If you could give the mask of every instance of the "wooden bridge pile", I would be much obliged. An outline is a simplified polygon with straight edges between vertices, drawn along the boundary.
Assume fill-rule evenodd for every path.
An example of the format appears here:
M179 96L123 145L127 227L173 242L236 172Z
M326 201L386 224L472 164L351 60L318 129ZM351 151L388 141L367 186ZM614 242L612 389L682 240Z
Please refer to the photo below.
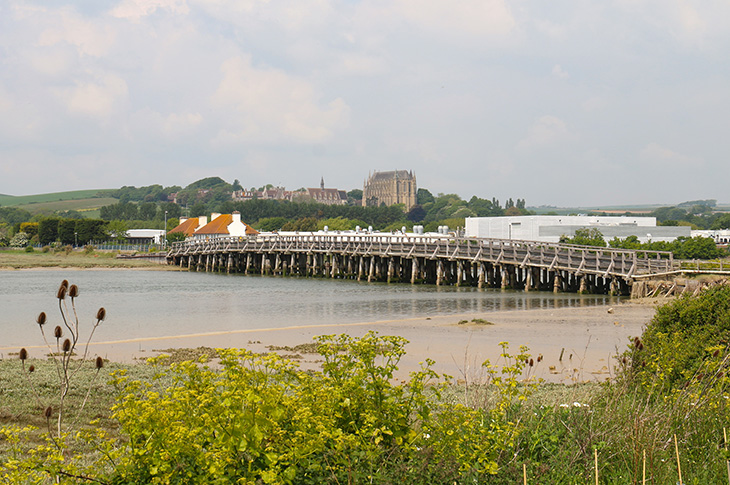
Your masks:
M230 273L294 275L310 277L346 278L371 281L423 283L439 285L466 285L497 288L606 294L630 294L634 276L673 271L675 264L670 252L609 249L511 240L378 234L316 234L262 235L239 238L218 238L174 243L167 257L168 263L197 271L214 271Z

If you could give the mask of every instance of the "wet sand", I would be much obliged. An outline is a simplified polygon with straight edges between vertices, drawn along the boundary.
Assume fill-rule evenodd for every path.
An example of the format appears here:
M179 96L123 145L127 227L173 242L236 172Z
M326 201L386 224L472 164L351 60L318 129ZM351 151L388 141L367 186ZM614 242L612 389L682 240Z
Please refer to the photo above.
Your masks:
M501 363L499 342L509 342L511 352L516 353L521 345L528 346L536 362L540 353L544 359L532 369L532 375L550 382L566 382L601 381L612 377L616 353L625 349L630 338L640 334L655 312L655 305L626 302L610 308L606 306L510 311L335 325L294 326L285 328L223 332L94 343L89 352L118 361L131 361L158 355L158 349L208 347L241 347L257 352L267 351L269 346L293 346L312 342L314 336L344 333L358 337L373 329L383 335L398 335L408 339L407 352L400 364L400 378L419 367L419 363L429 358L436 362L434 369L458 379L476 383L484 377L481 365L487 358L493 363ZM316 367L319 355L300 353L302 358L298 360L304 368ZM491 325L472 323L475 318L490 321ZM459 324L463 319L470 322Z

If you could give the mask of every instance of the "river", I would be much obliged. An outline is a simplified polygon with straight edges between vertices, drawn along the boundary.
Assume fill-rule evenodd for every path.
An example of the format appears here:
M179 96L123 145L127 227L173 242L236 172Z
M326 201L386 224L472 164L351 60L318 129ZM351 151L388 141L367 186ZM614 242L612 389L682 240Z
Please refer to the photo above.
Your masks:
M0 271L0 351L6 353L17 347L42 343L35 320L40 311L47 312L49 329L61 323L56 292L63 278L78 286L81 293L76 302L82 328L90 328L98 308L102 306L107 309L107 318L97 331L93 341L109 341L202 333L375 321L511 310L522 310L612 304L617 299L605 296L513 291L400 284L369 283L346 280L249 276L188 272L125 270L53 270Z

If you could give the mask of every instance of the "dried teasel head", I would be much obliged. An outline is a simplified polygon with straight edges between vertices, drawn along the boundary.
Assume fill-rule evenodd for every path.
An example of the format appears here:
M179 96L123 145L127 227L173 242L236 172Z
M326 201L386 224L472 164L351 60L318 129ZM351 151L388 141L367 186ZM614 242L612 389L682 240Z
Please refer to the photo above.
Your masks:
M529 365L530 367L534 366L534 361L531 357L529 360Z
M60 326L56 326L54 330L54 336L56 339L60 339L62 337L63 333L63 331L61 327Z
M70 351L71 347L71 342L68 338L64 340L62 347L63 352L66 353Z
M45 419L50 419L52 415L52 408L53 407L49 406L45 409L44 416L47 418Z
M34 365L30 365L28 370L31 374L32 373L36 370L35 369Z
M713 353L713 357L717 357L720 353L720 350L718 349Z
M38 316L36 320L37 323L42 326L43 325L46 323L47 319L46 313L45 312L41 312Z
M28 357L28 353L26 349L25 348L21 348L19 352L19 357L21 361L25 361Z
M99 321L103 321L105 318L106 312L104 307L101 307L97 312L96 319Z
M96 369L100 369L103 368L104 365L103 358L99 356L97 356L95 363Z
M74 284L70 286L68 290L68 294L71 298L75 298L78 296L79 292L77 285Z
M541 353L539 356L538 354L537 361L538 363L542 361L543 359L543 357Z
M59 288L57 294L57 298L60 300L64 300L66 296L67 291L67 287L62 284Z

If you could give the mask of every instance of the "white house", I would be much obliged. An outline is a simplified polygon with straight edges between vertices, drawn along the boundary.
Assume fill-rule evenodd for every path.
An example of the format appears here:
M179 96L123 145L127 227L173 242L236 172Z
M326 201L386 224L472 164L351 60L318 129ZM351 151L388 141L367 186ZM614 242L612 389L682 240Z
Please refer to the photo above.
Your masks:
M223 214L215 213L211 214L211 221L194 232L194 238L197 240L219 237L240 237L259 234L256 230L241 221L240 212L236 211L231 214Z

